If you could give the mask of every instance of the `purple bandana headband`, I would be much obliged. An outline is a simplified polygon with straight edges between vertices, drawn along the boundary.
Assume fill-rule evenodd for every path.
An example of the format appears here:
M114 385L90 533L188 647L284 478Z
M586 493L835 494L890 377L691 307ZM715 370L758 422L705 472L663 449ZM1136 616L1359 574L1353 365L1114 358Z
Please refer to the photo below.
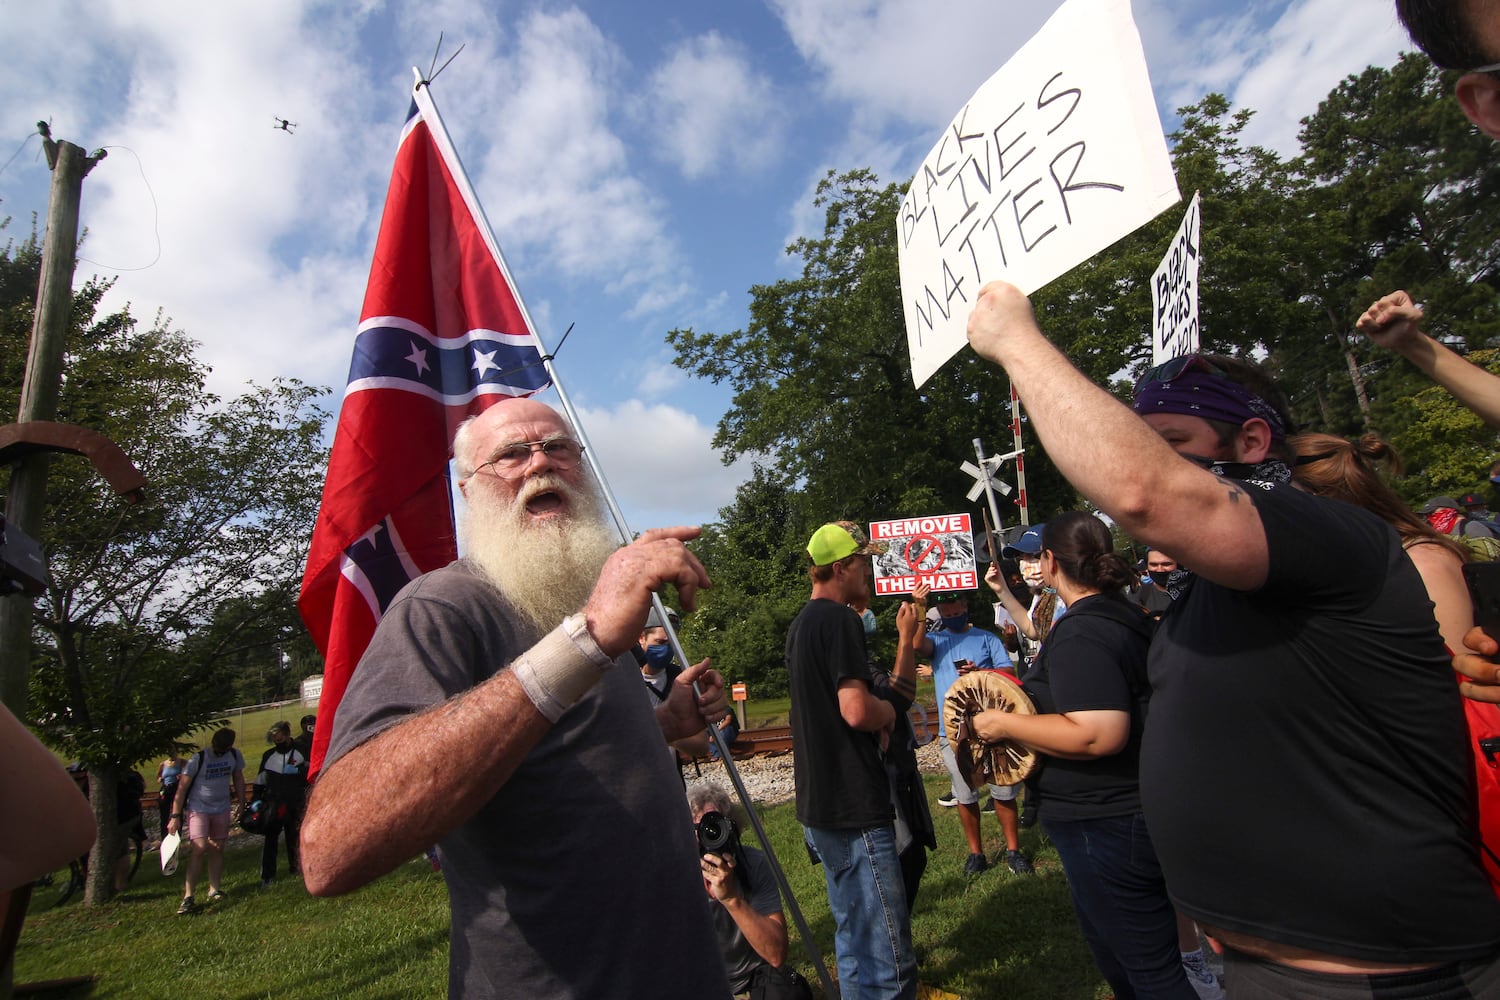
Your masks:
M1228 378L1197 370L1190 370L1169 381L1152 381L1142 386L1136 397L1133 408L1136 413L1143 415L1154 413L1189 415L1239 426L1249 419L1258 418L1267 422L1274 440L1282 440L1286 437L1285 425L1275 409L1263 399Z

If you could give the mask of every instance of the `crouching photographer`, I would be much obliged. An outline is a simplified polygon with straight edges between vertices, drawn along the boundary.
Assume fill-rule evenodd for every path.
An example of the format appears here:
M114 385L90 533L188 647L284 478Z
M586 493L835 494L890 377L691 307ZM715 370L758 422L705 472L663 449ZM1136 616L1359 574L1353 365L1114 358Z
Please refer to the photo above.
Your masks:
M715 903L712 916L719 945L735 996L759 1000L811 1000L811 990L805 979L787 966L788 937L776 883L767 858L760 850L740 844L735 804L727 790L714 783L701 783L689 788L688 798L700 849L702 874L708 895Z

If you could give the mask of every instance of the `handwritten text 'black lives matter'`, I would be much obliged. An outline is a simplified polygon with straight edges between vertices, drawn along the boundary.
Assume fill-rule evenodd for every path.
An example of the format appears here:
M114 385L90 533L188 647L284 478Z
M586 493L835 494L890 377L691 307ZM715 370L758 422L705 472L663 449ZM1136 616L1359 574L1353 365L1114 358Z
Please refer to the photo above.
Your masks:
M970 306L980 286L1019 255L1034 253L1061 227L1079 224L1075 193L1093 188L1123 193L1124 186L1100 177L1108 168L1091 160L1085 173L1088 140L1079 124L1065 130L1085 96L1080 88L1066 85L1059 71L1040 88L1034 103L1020 102L997 123L970 121L972 105L966 106L945 134L936 152L914 180L900 214L903 249L929 224L941 251L941 272L924 281L913 298L919 321L917 336L932 328L935 313L948 320L957 301Z
M1198 315L1199 226L1198 204L1195 198L1166 256L1153 277L1154 357L1169 359L1197 350L1199 342Z

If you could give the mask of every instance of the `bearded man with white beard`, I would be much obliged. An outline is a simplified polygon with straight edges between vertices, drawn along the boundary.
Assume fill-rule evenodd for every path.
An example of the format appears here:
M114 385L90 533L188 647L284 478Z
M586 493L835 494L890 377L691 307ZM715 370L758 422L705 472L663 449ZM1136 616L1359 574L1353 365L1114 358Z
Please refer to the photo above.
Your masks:
M465 557L406 586L389 607L336 712L333 740L303 823L303 872L313 895L334 895L353 890L439 843L451 900L449 996L486 998L729 997L729 990L700 877L692 825L678 779L660 745L702 731L726 713L723 679L703 661L684 671L655 712L644 702L630 649L643 629L652 592L673 583L686 610L709 577L685 545L699 530L683 527L649 530L628 546L616 545L568 424L553 409L532 399L499 402L460 427L453 446L467 509L460 523Z

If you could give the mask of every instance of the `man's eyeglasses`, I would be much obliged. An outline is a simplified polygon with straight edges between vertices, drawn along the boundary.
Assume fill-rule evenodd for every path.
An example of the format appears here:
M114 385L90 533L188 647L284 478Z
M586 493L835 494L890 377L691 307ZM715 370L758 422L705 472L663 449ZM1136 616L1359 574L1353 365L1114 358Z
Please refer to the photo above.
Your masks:
M1482 66L1462 71L1465 73L1493 73L1500 72L1500 63L1493 63L1491 64Z
M1189 354L1174 358L1145 372L1136 381L1134 391L1138 395L1145 386L1158 382L1170 382L1191 371L1198 371L1217 376L1226 376L1225 372L1197 354Z
M495 476L508 480L521 478L530 467L534 453L540 451L551 464L561 471L566 471L575 467L580 460L584 449L578 442L567 438L555 438L543 441L520 442L503 447L490 459L475 469L476 473L488 467Z

